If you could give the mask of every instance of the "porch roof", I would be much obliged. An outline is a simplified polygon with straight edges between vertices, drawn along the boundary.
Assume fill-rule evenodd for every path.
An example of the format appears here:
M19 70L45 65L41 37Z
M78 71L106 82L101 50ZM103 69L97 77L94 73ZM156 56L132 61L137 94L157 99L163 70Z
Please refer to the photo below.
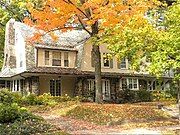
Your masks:
M54 74L65 75L69 75L86 76L93 76L96 74L92 71L83 71L79 69L75 68L69 68L53 67L34 67L36 68L32 68L27 71L24 72L27 73L32 73L49 74ZM125 77L155 77L148 74L140 74L128 73L124 73L108 72L102 72L102 77L113 77L120 78L124 76Z
M11 78L22 74L26 74L27 73L31 75L36 74L36 75L41 74L49 74L66 75L72 75L86 77L94 77L95 73L92 71L83 71L77 68L69 68L53 67L33 67L35 68L31 68L23 72L19 73L15 73L9 70L7 70L2 73L1 71L0 76L1 79L6 78ZM109 72L102 72L102 77L111 77L115 78L130 77L138 77L145 78L143 77L150 78L154 78L156 77L149 74L145 74L129 73L125 73ZM165 78L171 79L173 78L167 77L162 77Z

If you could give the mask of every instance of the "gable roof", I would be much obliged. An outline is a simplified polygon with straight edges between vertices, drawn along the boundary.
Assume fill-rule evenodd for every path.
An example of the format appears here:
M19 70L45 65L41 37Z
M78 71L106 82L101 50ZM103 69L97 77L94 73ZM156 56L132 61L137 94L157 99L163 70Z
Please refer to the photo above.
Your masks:
M44 31L35 29L34 27L31 27L23 23L19 22L15 22L14 25L14 27L19 29L21 34L26 41L27 41L35 35L33 34L40 33L44 35L41 38L41 42L35 41L36 42L32 42L35 46L36 47L50 48L50 47L54 48L67 49L74 50L72 49L77 49L78 46L83 44L90 36L85 30L69 30L65 32L60 32L62 31L57 30L52 33L56 36L57 36L57 41L53 40L49 33L45 33Z

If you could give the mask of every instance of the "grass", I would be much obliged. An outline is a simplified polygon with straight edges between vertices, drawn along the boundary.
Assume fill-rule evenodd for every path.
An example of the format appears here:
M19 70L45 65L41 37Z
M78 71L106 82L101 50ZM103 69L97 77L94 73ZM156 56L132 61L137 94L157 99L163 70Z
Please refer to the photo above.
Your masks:
M169 116L160 110L156 109L156 107L155 106L131 104L124 104L120 105L114 104L95 104L91 103L93 104L82 104L69 111L66 116L77 119L79 119L91 122L96 124L103 125L120 125L129 122L143 122L157 120L165 120L169 119Z
M75 101L70 101L66 102L63 102L53 106L29 106L28 109L35 113L45 113L62 116L66 117L85 121L96 124L97 125L120 126L124 129L136 128L143 127L147 128L171 125L177 125L179 121L170 118L170 116L157 108L158 102L141 103L129 104L106 104L86 103L82 103ZM172 102L164 102L163 105L168 105L173 104Z

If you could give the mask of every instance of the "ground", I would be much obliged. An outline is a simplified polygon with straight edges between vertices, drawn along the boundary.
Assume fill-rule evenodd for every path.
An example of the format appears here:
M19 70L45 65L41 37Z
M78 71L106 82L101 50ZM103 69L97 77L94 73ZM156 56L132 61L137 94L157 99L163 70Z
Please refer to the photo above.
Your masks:
M133 134L159 134L163 133L165 134L169 133L173 134L180 133L180 128L178 120L173 116L171 118L172 110L176 110L171 106L167 103L163 110L157 109L157 103L149 103L127 104L103 104L71 102L65 102L58 105L50 107L48 106L34 106L29 108L32 112L43 117L47 121L52 124L56 126L63 131L70 134L125 134L129 133Z

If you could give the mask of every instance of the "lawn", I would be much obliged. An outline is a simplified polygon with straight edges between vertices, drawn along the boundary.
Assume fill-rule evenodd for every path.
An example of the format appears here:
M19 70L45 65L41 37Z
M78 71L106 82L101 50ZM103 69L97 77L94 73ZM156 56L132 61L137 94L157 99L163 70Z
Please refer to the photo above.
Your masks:
M96 125L97 125L120 126L124 128L141 127L153 127L171 125L177 125L178 121L173 119L166 113L161 110L157 109L157 102L144 103L130 104L105 104L87 103L83 103L70 101L70 102L59 103L58 105L52 106L33 106L29 107L30 110L36 113L42 113L57 115L78 120L80 120L92 123ZM164 104L172 104L168 102L167 102Z

